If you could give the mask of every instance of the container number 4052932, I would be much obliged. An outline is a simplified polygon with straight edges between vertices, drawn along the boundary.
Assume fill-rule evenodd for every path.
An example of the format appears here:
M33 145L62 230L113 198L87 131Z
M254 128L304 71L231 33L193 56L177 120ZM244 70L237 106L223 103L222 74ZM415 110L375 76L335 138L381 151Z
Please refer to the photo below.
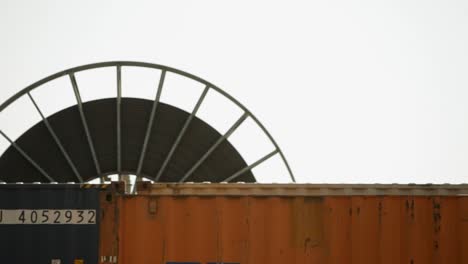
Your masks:
M73 224L77 225L86 224L96 224L96 210L88 209L16 209L12 210L0 209L0 224Z

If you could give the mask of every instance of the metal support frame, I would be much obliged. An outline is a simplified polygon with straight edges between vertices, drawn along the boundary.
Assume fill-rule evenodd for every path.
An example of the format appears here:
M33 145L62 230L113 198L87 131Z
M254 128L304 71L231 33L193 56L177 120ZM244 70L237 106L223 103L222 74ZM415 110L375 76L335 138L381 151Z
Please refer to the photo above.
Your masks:
M46 178L51 182L55 182L55 180L41 167L28 155L14 142L1 130L0 129L0 133L11 145L12 146L34 167Z
M256 167L270 158L279 152L277 149L273 151L260 159L247 167L244 168L237 172L231 176L225 179L223 182L229 182L241 176L246 172Z
M207 87L216 91L232 102L245 112L261 129L274 145L275 149L274 154L279 154L290 175L292 182L296 181L288 162L284 154L279 147L277 143L268 131L258 119L243 105L229 94L215 85L201 78L181 70L162 65L142 62L126 61L110 61L85 65L65 70L54 74L40 80L30 85L19 92L0 105L0 113L11 104L22 96L30 92L48 82L64 76L69 76L72 83L80 114L87 139L96 169L102 181L104 180L101 171L95 150L91 135L90 135L82 105L81 98L74 74L83 71L93 69L108 67L117 67L118 77L118 89L121 89L120 86L121 77L120 68L124 66L140 67L161 70L162 74L157 94L157 99L154 104L147 131L143 145L137 170L137 175L141 177L141 171L154 117L154 113L159 100L162 84L164 80L164 75L168 72L180 75L203 84ZM166 159L165 164L159 171L156 178L159 179L177 146L179 139L175 143ZM257 162L244 169L244 172L253 168L252 165L258 166ZM183 133L180 133L178 138L182 138ZM271 153L264 157L272 157ZM185 132L186 127L180 132ZM116 119L120 120L119 115Z
M122 180L120 172L122 171L121 166L121 113L121 100L122 96L121 77L121 67L119 64L117 67L117 92L116 109L116 113L117 115L116 120L117 128L116 126L117 140L117 170L119 173L119 180Z
M58 147L75 175L80 183L83 183L83 180L78 171L75 165L68 154L55 132L52 128L49 122L40 109L38 105L31 94L28 92L27 94L31 101L34 106L41 117L44 124Z
M142 177L141 175L141 171L143 166L144 160L146 153L147 147L151 134L155 117L157 107L160 101L161 94L165 79L166 74L166 70L162 70L161 73L155 99L153 103L152 109L150 115L146 132L145 137L142 148L136 173L137 177L137 181L141 181Z
M246 120L249 115L248 113L244 113L234 124L230 129L211 146L208 150L192 167L182 178L179 182L182 183L186 181L204 161L208 158L210 154L214 152L221 143L228 139L231 134Z
M82 122L86 136L90 149L92 156L96 169L98 175L100 175L101 183L105 182L104 181L104 177L102 176L100 167L95 150L94 145L88 126L83 107L82 102L81 96L79 90L75 76L72 72L69 75L78 105L78 108Z
M155 181L158 181L160 178L165 169L168 164L185 133L194 117L198 111L200 107L210 88L209 86L206 86L198 100L192 112L186 121L178 136L173 144L156 177L155 176Z

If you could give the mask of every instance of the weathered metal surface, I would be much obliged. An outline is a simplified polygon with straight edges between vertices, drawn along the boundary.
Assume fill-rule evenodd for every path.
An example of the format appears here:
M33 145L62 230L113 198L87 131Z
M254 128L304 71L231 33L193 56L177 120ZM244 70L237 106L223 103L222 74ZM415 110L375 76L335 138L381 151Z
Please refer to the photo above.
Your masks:
M30 264L35 263L57 263L73 263L81 260L85 263L96 263L98 259L99 211L100 213L99 197L100 189L95 187L82 189L80 185L0 185L0 263Z
M166 187L156 183L135 196L115 196L104 209L104 215L114 215L103 219L102 226L113 226L114 237L118 237L118 250L113 249L120 263L247 263L251 264L290 263L354 263L358 264L395 263L415 264L440 263L468 263L468 197L461 195L337 195L305 195L306 185L277 185L275 190L271 185L251 184L207 184L198 186L191 191L198 190L202 195L160 192L169 189L185 192L192 184L187 184L180 188ZM423 186L393 186L399 190L410 194L413 187L419 192ZM452 186L444 188L458 190L459 194L465 191L465 186ZM358 186L340 185L344 189ZM439 186L431 186L436 194ZM286 195L279 195L281 187ZM100 247L109 249L109 244ZM298 195L292 194L295 189ZM308 186L312 189L318 186ZM112 247L116 246L114 239Z

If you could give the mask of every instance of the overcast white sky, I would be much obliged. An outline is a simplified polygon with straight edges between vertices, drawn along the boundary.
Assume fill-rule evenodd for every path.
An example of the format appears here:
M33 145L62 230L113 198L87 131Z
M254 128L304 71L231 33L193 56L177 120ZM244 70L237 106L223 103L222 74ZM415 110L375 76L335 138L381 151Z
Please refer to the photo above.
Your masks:
M351 1L345 0L323 1L139 1L39 1L1 0L0 5L0 102L4 101L19 90L41 78L66 68L95 62L111 60L134 60L164 64L190 72L218 85L242 102L263 122L280 144L300 182L378 182L455 183L468 182L468 74L468 1ZM2 121L0 127L20 134L22 128L16 128L30 114L23 111L14 121Z

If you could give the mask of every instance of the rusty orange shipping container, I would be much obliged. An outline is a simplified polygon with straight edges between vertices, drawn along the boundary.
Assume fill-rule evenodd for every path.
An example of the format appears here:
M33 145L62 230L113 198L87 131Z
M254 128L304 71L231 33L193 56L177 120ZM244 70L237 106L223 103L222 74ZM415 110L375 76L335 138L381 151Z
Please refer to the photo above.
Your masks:
M103 193L101 199L102 212L100 252L100 263L143 264L206 263L272 264L318 263L389 264L468 263L468 196L468 185L364 185L238 184L147 184L143 183L138 186L138 195L124 195L114 191Z

